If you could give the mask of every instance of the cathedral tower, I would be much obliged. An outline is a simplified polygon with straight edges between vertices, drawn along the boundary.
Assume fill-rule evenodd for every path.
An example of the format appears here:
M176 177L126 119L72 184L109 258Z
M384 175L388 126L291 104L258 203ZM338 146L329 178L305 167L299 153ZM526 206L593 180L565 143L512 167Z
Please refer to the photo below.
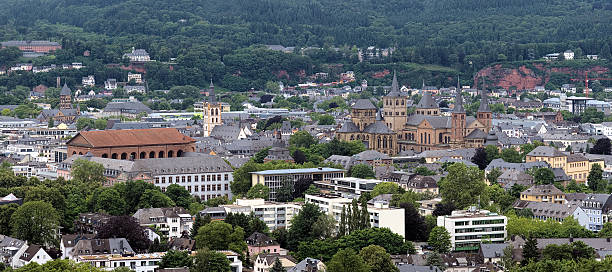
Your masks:
M65 83L60 92L60 99L59 108L62 109L72 109L72 98L71 100L72 95L71 90Z
M461 144L464 140L466 129L466 113L463 107L463 100L460 89L457 92L455 99L455 103L454 108L451 115L452 131L451 137L451 141L456 144Z
M404 125L407 121L407 97L400 94L399 86L396 75L394 71L393 82L392 80L391 91L383 99L383 109L384 121L387 126L391 129L397 132L401 131Z
M486 127L482 130L488 134L488 133L492 127L492 113L489 106L488 101L488 95L486 91L487 90L483 90L481 94L481 98L480 105L477 112L477 119L480 123L484 125Z

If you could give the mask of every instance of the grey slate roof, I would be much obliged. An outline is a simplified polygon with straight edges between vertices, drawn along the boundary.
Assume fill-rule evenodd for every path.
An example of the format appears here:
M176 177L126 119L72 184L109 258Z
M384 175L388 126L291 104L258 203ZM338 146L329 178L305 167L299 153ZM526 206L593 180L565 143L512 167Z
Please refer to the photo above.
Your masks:
M496 243L486 244L484 243L480 245L480 250L484 258L500 258L504 256L503 252L505 248L509 246L509 244L503 243Z
M150 172L154 174L193 174L207 172L232 172L233 170L221 157L204 154L199 154L199 156L164 158L142 159L134 161L134 167L133 171L141 171Z
M457 90L457 94L455 98L455 102L453 110L453 113L465 113L465 110L463 106L463 98L460 90Z
M537 162L517 163L513 163L505 162L503 159L499 158L491 161L485 170L490 171L494 169L495 168L505 171L509 169L516 169L522 171L536 167L540 168L543 167L549 167L549 165L545 162Z
M548 146L538 146L528 154L529 156L550 157L556 157L565 156L565 154L556 149L556 148Z
M431 92L427 92L426 90L423 95L416 107L416 108L423 109L432 109L439 108L438 104L435 102L432 96Z
M553 244L560 245L565 244L569 244L572 242L581 241L588 245L596 250L612 250L612 240L605 238L541 238L537 240L539 249L543 249L547 246Z
M466 136L467 139L486 139L488 135L481 130L477 128L478 129L474 129L471 133Z
M143 112L149 114L153 112L153 110L152 110L140 101L131 101L127 102L111 102L107 104L103 111L106 112L124 112L129 113L138 114Z
M379 152L375 150L367 150L354 155L355 159L367 161L370 160L387 160L391 158L386 154Z
M304 272L317 271L317 265L322 262L320 260L307 257L298 263L293 267L287 270L287 272Z
M551 217L549 218L554 218L562 220L574 214L575 210L579 208L578 205L567 204L549 203L543 202L525 201L527 202L524 208L530 209L535 217L539 217L541 216L546 218Z
M478 109L478 112L491 112L488 102L488 95L486 91L487 90L483 90L481 94L481 101L480 105Z
M352 109L376 109L376 108L369 99L358 99L352 107Z
M394 71L393 79L391 87L391 92L388 94L386 95L389 97L397 97L401 96L401 95L399 91L399 86L396 75L396 72Z
M72 95L71 89L68 87L66 83L65 83L62 88L60 92L60 96L68 95Z
M438 267L434 266L425 266L410 264L399 264L397 266L400 272L442 272Z
M377 121L373 123L364 128L364 132L368 133L379 134L394 134L395 132L388 128L386 124L385 124L381 121Z
M227 142L235 140L237 140L240 133L240 126L236 125L217 125L212 129L210 137L221 139Z
M179 218L179 214L190 214L187 210L182 207L171 207L167 208L144 208L137 210L133 217L142 225L147 225L156 223L160 223L157 221L152 221L151 218Z

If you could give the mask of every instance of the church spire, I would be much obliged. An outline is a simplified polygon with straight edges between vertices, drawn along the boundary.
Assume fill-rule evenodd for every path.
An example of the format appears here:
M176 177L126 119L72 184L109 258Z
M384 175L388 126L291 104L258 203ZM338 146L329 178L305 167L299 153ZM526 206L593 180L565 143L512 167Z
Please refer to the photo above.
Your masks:
M214 85L211 77L210 81L209 90L209 102L212 103L216 103L216 98L214 90Z
M453 111L453 113L465 113L465 110L463 106L463 100L462 95L460 90L458 89L456 93L455 101Z
M395 97L400 96L400 92L399 85L397 79L396 72L394 71L393 79L391 87L391 90L387 96L391 97Z
M483 89L481 93L481 100L480 105L478 109L478 112L491 112L488 102L488 96L487 91Z

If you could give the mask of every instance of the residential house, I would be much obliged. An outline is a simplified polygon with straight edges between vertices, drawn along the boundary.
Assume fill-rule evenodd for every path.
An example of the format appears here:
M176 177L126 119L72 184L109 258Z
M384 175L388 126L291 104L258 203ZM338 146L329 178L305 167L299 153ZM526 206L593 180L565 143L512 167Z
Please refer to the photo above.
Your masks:
M134 252L129 243L125 238L110 238L106 239L81 239L77 241L73 248L71 252L67 252L66 254L69 259L76 260L81 256L94 256L110 254L133 254Z
M505 189L508 190L516 184L525 186L530 187L533 183L533 177L523 171L518 170L514 169L509 169L501 174L497 179L497 183Z
M64 259L68 259L69 257L74 255L73 250L77 243L81 240L90 240L95 238L95 234L64 234L61 238L60 244L61 258Z
M95 86L95 77L92 75L88 75L90 76L84 77L82 79L82 85L85 87L91 87Z
M246 241L248 249L249 256L253 256L257 255L261 253L280 253L282 249L280 248L280 244L268 236L259 232L255 232L245 239Z
M524 191L520 193L520 200L536 202L544 202L562 204L566 203L565 194L553 185L549 184L547 185L534 185Z
M598 164L605 169L604 160L590 161L583 156L578 154L571 154L567 155L557 150L556 148L548 146L539 146L526 155L526 162L536 162L541 161L546 162L553 168L562 168L568 176L580 183L586 183L588 175L591 169L593 164Z
M502 259L504 256L504 250L510 245L506 243L498 243L496 244L481 244L480 248L478 253L483 260L484 263L501 264Z
M133 86L127 85L123 87L124 91L128 94L133 93L138 93L142 94L146 93L146 87L142 85L137 85Z
M104 83L106 91L107 90L113 90L117 89L117 80L113 78L108 78Z
M272 253L265 254L259 254L255 260L253 268L253 272L269 272L271 267L273 266L276 259L279 259L284 269L288 270L295 266L297 262L294 258L289 255L283 255Z
M571 193L566 196L569 203L575 204L579 206L585 211L588 216L588 226L584 226L588 229L596 232L602 229L604 223L608 222L609 218L608 214L612 207L612 199L609 194L597 194Z
M534 219L555 221L556 222L563 222L566 218L571 217L576 220L577 220L580 225L588 229L589 219L588 213L578 205L571 203L564 204L540 202L526 201L519 200L515 203L514 208L517 209L527 209L531 210Z
M404 182L402 179L399 184L403 189L412 191L418 193L429 193L435 195L439 195L439 188L436 180L432 176L412 175L409 179Z
M125 53L122 57L127 58L132 62L146 62L151 61L150 57L146 50L144 49L138 49L132 48L132 51L129 53Z
M225 213L239 213L248 214L252 213L266 224L270 230L275 230L281 228L289 228L291 225L291 219L298 214L302 207L297 203L287 203L267 201L263 199L249 199L243 198L235 200L234 204L228 205L221 205L220 208L223 208Z
M102 254L94 256L84 255L86 256L79 256L74 260L79 263L86 263L105 271L111 271L120 267L126 267L132 271L137 272L150 272L154 271L158 268L159 264L166 252L155 252L157 253L133 254Z
M165 235L169 238L178 238L190 233L193 225L193 219L187 210L181 207L172 207L168 208L147 208L139 209L133 216L138 221L141 226L154 226L160 230Z
M143 83L142 74L138 73L134 73L128 72L127 79L128 82L135 81L133 82L137 84L141 84Z
M325 271L327 270L325 264L320 260L307 257L298 263L293 267L287 270L287 272L310 272Z
M74 226L75 232L83 234L97 234L97 229L110 221L111 217L110 215L99 213L81 213L75 221Z

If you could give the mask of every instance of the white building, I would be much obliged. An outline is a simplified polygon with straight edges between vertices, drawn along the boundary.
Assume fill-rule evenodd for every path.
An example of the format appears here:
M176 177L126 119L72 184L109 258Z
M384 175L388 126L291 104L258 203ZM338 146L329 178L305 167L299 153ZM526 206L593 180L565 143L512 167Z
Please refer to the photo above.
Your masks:
M221 205L220 207L224 208L227 213L239 213L248 214L252 213L266 224L271 231L279 228L289 228L291 225L291 219L298 214L301 209L301 206L295 203L286 203L265 201L264 199L246 199L237 199L233 205Z
M146 62L151 61L149 54L147 53L145 49L138 49L132 48L132 52L124 54L123 58L128 58L130 61L135 62Z
M88 75L90 76L84 77L82 79L82 84L84 87L91 86L95 86L95 79L93 75Z
M566 50L563 54L565 60L573 60L574 58L574 52L571 50Z
M136 84L142 84L143 82L142 78L142 74L138 73L132 73L128 72L127 78L128 82L132 81L133 79Z
M164 252L157 253L137 254L124 255L118 254L89 255L87 256L77 256L76 262L88 263L93 266L107 271L111 271L120 267L126 267L135 272L152 272L157 268L160 261L166 253Z
M465 210L453 211L451 215L441 216L437 216L437 226L445 227L451 236L452 250L456 251L477 250L483 240L488 240L494 243L503 243L507 235L507 219L505 216L490 212L486 210L477 210L472 208L471 210Z
M367 208L370 215L370 223L372 227L381 228L389 228L391 231L404 237L405 233L404 209L391 207L387 204L381 202L377 202L372 205L368 205ZM329 215L333 216L338 227L341 220L342 209L351 205L352 199L342 197L333 195L307 195L305 197L305 202L317 205L321 211Z
M113 90L117 89L117 80L113 78L109 78L104 82L106 91L107 90Z
M365 179L350 177L340 177L336 178L333 178L329 180L325 180L315 181L314 185L322 190L330 193L334 193L341 194L344 196L359 196L365 192L371 192L376 185L382 182L381 180L369 179Z
M193 225L193 219L187 210L181 207L173 207L169 208L149 208L139 209L133 216L138 221L141 226L154 226L157 228L169 238L180 238L185 233L189 234Z
M223 254L227 256L226 257L230 262L230 267L232 272L242 272L243 269L242 262L239 258L239 254L233 251L229 250L220 250L216 252L219 252Z

